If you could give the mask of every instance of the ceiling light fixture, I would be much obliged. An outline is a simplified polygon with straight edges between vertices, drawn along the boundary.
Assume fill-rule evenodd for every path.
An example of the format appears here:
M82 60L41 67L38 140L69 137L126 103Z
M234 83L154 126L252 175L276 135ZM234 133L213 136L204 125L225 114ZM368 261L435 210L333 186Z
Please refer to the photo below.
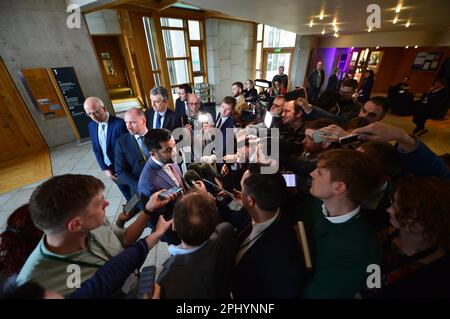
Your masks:
M325 33L325 29L322 30L322 35L326 34Z
M393 21L393 24L396 24L398 21L398 15L396 15Z
M408 21L405 26L407 29L410 25L410 21Z
M410 46L405 46L405 49L408 49L409 47Z
M379 49L379 46L377 46L376 49Z
M313 25L313 20L311 20L309 24L310 29Z
M369 26L368 32L371 32L372 30L371 26L370 28Z
M336 32L334 35L334 37L338 38L339 36L340 35Z
M337 24L336 19L337 18L334 18L332 25L334 27L336 27L336 22Z
M399 13L402 7L401 3L399 4L398 4L395 10L396 13Z
M322 20L323 20L324 16L324 10L322 9L320 13L319 19Z
M419 47L417 45L413 48L417 49Z
M355 47L351 47L351 50L355 49L353 48Z

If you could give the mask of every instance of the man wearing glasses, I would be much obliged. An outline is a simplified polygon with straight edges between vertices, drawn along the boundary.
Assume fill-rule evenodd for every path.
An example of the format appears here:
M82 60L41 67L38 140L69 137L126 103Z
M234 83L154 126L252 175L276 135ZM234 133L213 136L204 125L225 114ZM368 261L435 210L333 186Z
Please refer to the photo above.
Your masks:
M162 128L166 129L172 132L174 129L182 126L181 119L175 112L168 108L168 103L169 99L168 90L163 87L154 87L150 92L150 96L152 108L147 110L145 114L147 121L147 126L149 129Z
M115 171L115 149L116 141L119 137L128 133L124 120L109 114L102 100L97 97L88 97L84 103L84 109L87 115L91 120L88 125L91 142L94 154L100 167L108 178L109 178L116 183L124 196L128 201L131 197L131 193L129 187L120 183Z

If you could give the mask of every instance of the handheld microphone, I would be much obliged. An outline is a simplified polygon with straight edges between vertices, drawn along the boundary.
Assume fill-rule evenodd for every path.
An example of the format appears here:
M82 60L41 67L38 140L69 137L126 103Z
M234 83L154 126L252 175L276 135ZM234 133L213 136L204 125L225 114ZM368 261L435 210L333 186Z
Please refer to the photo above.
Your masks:
M195 186L194 186L196 181L201 181L202 179L198 173L194 170L190 169L185 173L184 178L185 182L188 187L192 189L193 188L195 188Z

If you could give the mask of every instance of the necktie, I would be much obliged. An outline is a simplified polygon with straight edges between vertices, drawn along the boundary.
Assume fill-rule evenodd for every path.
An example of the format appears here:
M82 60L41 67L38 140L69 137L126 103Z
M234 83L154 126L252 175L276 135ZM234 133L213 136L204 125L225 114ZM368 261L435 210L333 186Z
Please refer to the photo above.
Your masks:
M146 160L148 156L148 151L147 147L146 147L144 142L144 138L143 136L139 136L138 139L138 143L141 150L142 154L144 158L144 160Z
M161 128L161 121L162 117L158 112L157 115L155 128L159 128L157 129Z
M178 183L180 188L181 187L184 188L184 184L182 179L180 175L176 169L177 168L173 167L173 164L167 164L169 167L171 171Z
M101 147L103 155L103 158L106 165L109 166L112 164L109 158L108 157L107 152L106 133L106 125L103 123L101 123L100 125L101 131L100 129L99 139L99 143Z
M221 127L222 123L222 117L221 116L217 122L217 123L216 127L219 128Z

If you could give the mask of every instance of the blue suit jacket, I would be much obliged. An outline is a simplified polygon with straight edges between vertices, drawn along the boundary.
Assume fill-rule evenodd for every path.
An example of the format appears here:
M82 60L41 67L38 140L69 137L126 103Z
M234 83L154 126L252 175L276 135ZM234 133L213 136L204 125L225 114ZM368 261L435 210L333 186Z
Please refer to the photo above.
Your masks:
M140 176L138 186L138 192L141 197L142 202L146 203L148 199L153 193L162 189L169 189L173 187L177 186L168 174L150 157L144 167ZM177 163L173 163L175 168L181 176L183 176L180 168Z
M121 136L117 141L115 152L115 169L116 173L122 182L130 186L132 193L136 192L139 179L139 177L144 167L146 161L149 155L145 153L146 159L144 159L142 155L137 142L133 134L128 133L128 134Z
M93 151L98 163L102 170L110 169L114 170L115 156L115 148L117 139L121 136L128 133L124 120L120 118L110 115L108 120L107 137L106 143L107 147L107 156L111 162L111 166L109 167L105 164L102 151L99 143L98 136L98 123L91 120L88 125L90 138L91 140Z
M140 197L142 205L145 205L152 194L163 189L169 189L176 186L175 182L170 177L159 165L155 163L150 156L145 166L139 179L138 188L138 193ZM154 228L157 223L158 219L161 214L168 220L172 218L174 205L176 201L174 201L165 206L157 212L152 213L149 224ZM169 229L164 235L161 240L170 244L179 245L180 240L175 232ZM174 167L182 177L183 176L179 167L175 162Z
M175 108L175 113L179 115L180 117L187 116L185 106L185 102L180 100L180 98L178 98L176 99Z

